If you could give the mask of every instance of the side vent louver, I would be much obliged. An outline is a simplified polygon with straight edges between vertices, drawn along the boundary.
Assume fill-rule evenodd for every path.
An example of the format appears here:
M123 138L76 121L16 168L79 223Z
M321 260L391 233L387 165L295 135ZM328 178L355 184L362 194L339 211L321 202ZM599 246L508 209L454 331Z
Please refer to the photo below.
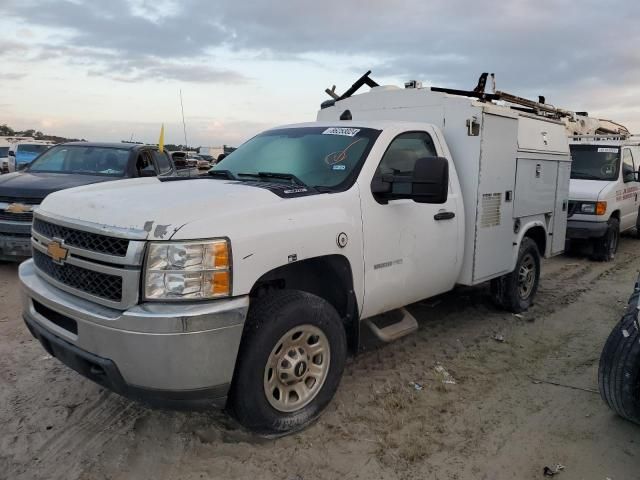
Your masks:
M502 203L501 193L490 193L482 195L480 228L486 228L500 225L501 211L501 201Z

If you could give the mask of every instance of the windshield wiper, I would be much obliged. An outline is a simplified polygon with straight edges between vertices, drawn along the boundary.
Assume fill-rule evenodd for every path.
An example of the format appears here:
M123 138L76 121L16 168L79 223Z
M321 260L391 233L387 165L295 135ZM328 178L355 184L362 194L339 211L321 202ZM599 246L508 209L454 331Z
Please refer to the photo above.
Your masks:
M288 180L292 183L301 186L308 187L305 183L293 174L286 173L270 172L258 172L256 173L238 173L237 176L239 177L243 176L256 177L262 179L268 179L270 178Z
M209 170L207 175L214 177L218 177L225 178L231 180L236 180L236 178L231 171L227 170Z

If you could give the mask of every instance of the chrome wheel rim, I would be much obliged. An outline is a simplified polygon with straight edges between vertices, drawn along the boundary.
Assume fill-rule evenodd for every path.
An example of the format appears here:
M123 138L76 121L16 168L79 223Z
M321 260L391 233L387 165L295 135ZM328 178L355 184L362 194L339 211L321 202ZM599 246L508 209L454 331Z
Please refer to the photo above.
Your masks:
M317 396L325 381L329 370L330 360L330 349L327 337L320 329L312 325L305 324L292 328L281 337L272 350L264 370L264 391L267 399L272 407L281 412L292 412L300 409L307 405Z
M518 288L521 299L527 299L531 294L535 284L536 272L536 266L533 254L527 253L522 260L518 274Z

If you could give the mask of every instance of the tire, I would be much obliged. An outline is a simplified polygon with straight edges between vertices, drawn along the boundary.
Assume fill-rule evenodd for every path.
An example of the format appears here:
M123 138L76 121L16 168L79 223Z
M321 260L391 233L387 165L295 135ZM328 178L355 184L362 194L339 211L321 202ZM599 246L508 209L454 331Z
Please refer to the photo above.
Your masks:
M640 209L639 209L636 221L636 225L634 234L633 236L638 239L640 239Z
M632 301L626 313L612 331L609 336L602 351L599 364L598 377L599 390L602 398L612 410L622 417L640 425L640 336L636 304ZM638 291L633 295L638 297Z
M294 432L306 426L319 416L332 399L339 384L346 360L347 346L345 329L337 312L326 300L308 293L292 290L283 290L273 292L252 302L246 323L227 406L231 414L246 428L262 435L277 436Z
M493 299L497 306L514 313L519 313L528 309L532 304L538 288L540 272L540 254L534 240L528 237L524 237L521 243L515 268L513 272L491 281L491 294Z
M593 246L594 249L592 258L597 261L608 262L614 260L618 248L620 236L620 227L619 220L615 218L610 218L607 223L608 225L607 231L603 237L595 240Z

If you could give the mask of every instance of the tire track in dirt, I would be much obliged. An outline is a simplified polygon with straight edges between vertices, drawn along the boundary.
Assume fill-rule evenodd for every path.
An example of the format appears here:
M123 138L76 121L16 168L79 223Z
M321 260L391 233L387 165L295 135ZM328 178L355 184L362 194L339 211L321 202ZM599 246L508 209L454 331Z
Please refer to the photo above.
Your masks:
M109 392L103 391L95 401L76 409L56 436L50 439L34 452L34 459L37 463L47 466L46 473L42 478L50 479L65 478L73 478L70 471L72 467L76 469L80 467L79 462L73 461L78 459L91 458L95 452L101 451L103 446L116 437L126 434L135 420L146 412L143 407L121 398ZM64 458L68 459L69 463L59 461Z

